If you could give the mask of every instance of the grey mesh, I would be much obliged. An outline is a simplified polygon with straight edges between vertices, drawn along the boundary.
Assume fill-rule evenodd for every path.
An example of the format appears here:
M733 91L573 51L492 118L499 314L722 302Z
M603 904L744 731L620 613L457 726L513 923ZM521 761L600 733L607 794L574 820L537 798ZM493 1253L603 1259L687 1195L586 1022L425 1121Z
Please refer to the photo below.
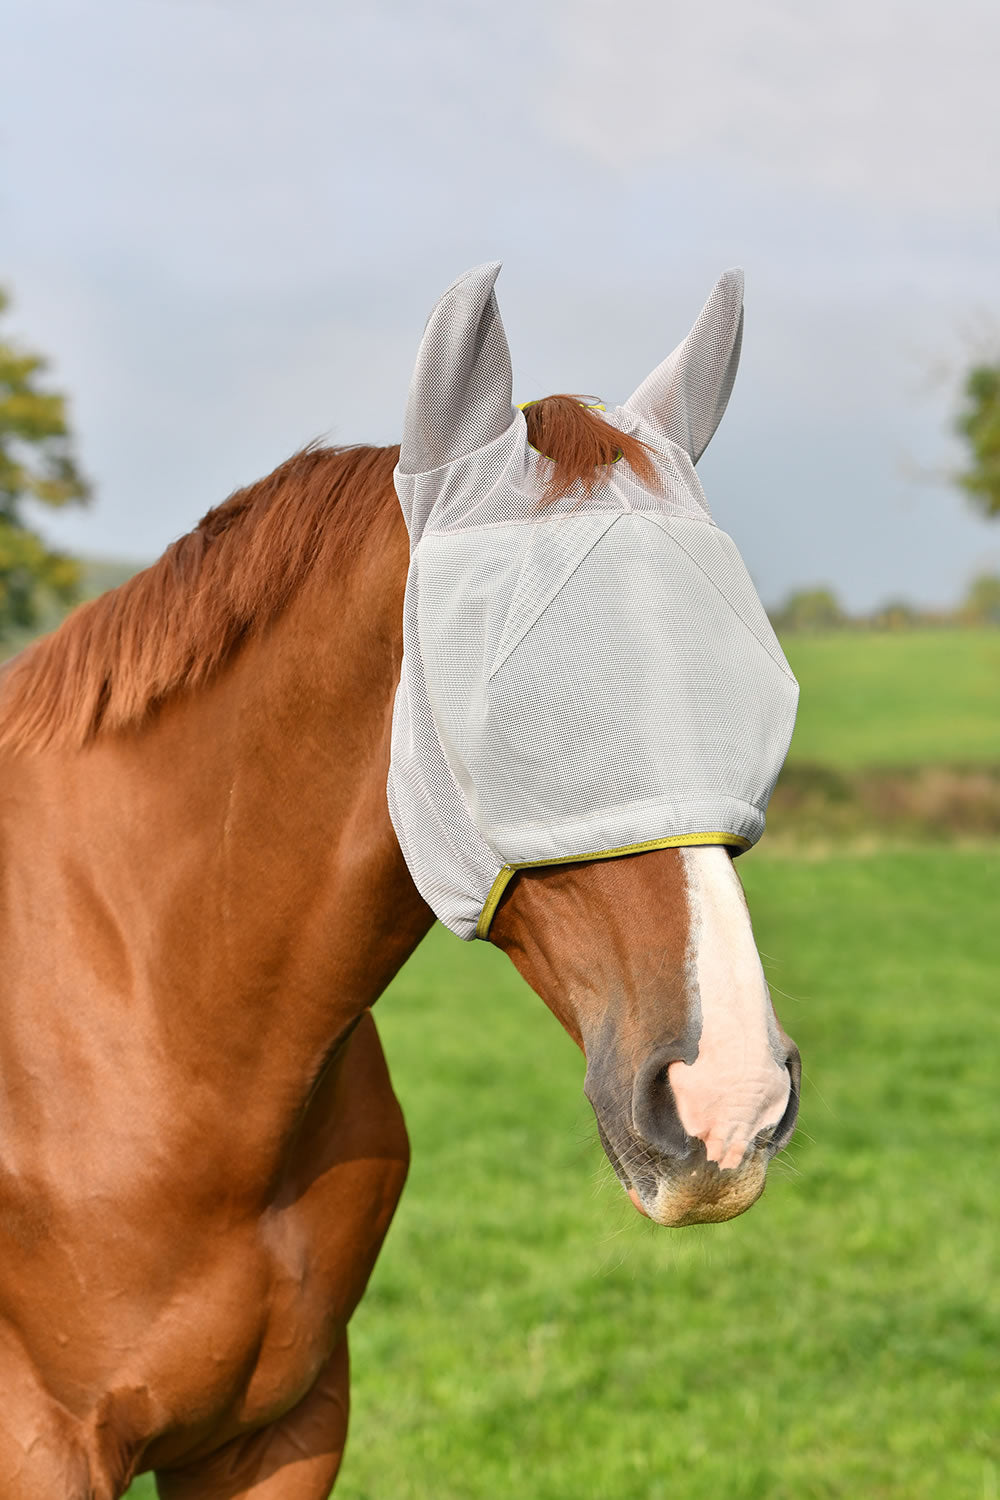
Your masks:
M713 523L693 465L717 427L733 385L742 329L742 276L726 272L687 339L606 421L652 448L658 484L648 488L621 462L586 496L582 487L551 505L540 502L552 466L528 444L525 417L511 407L511 364L493 290L499 266L473 269L449 288L429 319L411 387L396 486L410 533L411 558L404 605L404 659L394 710L388 796L393 824L414 882L441 921L464 939L483 934L512 870L682 843L715 842L746 849L761 836L768 801L791 739L798 689L734 542Z
M456 279L439 300L426 325L413 374L404 422L400 469L411 474L437 470L480 447L501 434L513 420L511 359L493 288L501 266L496 261Z
M734 384L741 350L743 327L743 274L736 269L723 273L687 338L652 372L624 405L644 418L662 434L680 446L697 464L722 419Z

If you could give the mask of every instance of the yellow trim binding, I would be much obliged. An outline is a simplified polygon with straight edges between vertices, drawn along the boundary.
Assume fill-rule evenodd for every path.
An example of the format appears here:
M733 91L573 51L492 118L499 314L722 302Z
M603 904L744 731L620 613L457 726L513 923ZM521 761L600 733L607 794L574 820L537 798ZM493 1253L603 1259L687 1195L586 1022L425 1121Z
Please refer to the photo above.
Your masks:
M591 400L582 400L575 398L584 409L607 411L605 403L598 398ZM523 412L527 408L549 398L534 398L528 401L517 404L517 408Z
M610 859L654 850L678 847L723 844L745 851L752 847L751 841L741 836L718 831L664 837L604 851L581 854L553 860L547 859L505 864L495 878L477 924L475 936L484 939L488 936L489 928L505 889L515 874L525 869Z

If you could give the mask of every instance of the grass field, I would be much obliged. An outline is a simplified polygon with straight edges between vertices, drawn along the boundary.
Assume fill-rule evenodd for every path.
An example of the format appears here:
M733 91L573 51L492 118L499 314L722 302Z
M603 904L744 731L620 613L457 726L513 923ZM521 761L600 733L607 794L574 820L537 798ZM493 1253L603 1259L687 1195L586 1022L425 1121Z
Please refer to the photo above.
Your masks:
M804 860L751 855L740 862L780 1013L804 1052L806 1079L798 1140L773 1167L767 1195L747 1216L726 1225L676 1231L657 1230L635 1216L603 1161L581 1092L582 1059L502 956L483 944L463 945L437 928L380 1003L380 1027L413 1138L414 1164L402 1208L352 1330L354 1408L351 1440L336 1500L661 1500L996 1500L1000 1483L1000 1303L996 1275L997 943L994 922L1000 853L951 849ZM132 1495L153 1495L150 1480L139 1481Z
M801 685L800 709L789 760L829 764L839 769L888 766L949 765L995 762L1000 756L1000 630L986 628L898 632L844 631L815 636L794 635L781 642Z

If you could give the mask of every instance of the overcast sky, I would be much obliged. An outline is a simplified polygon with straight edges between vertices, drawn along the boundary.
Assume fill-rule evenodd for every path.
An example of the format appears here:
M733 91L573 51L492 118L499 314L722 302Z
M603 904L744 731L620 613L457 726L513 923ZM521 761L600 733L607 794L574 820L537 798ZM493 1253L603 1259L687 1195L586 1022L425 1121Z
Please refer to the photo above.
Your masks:
M716 517L736 538L767 602L797 586L827 581L856 609L899 594L927 604L953 602L976 570L1000 570L1000 530L976 519L942 477L958 459L948 434L961 367L977 349L1000 348L1000 112L996 106L1000 11L994 0L843 0L836 8L793 1L511 0L374 0L7 0L0 98L0 279L16 297L9 327L53 357L98 494L92 509L44 523L57 539L88 553L148 560L235 486L261 475L307 439L395 441L422 322L441 289L470 263L503 258L499 295L513 351L517 400L568 387L622 400L686 331L721 269L742 264L748 280L743 364L727 416L701 468Z

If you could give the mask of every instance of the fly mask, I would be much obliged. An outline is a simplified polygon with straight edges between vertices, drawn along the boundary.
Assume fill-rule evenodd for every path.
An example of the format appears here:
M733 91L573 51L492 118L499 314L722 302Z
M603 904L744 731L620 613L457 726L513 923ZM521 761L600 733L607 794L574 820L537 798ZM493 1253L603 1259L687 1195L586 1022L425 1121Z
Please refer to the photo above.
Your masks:
M588 494L580 484L558 501L541 503L552 464L529 446L523 412L513 408L510 354L494 291L498 262L468 271L445 292L428 320L411 382L395 484L410 536L402 672L394 707L388 798L393 824L415 885L442 922L463 938L484 937L504 887L516 870L703 842L748 849L764 831L765 810L790 742L799 690L734 542L713 523L695 467L725 411L737 368L742 332L742 273L723 274L689 335L623 405L604 411L603 420L649 445L658 481L646 487L623 462L611 465Z

